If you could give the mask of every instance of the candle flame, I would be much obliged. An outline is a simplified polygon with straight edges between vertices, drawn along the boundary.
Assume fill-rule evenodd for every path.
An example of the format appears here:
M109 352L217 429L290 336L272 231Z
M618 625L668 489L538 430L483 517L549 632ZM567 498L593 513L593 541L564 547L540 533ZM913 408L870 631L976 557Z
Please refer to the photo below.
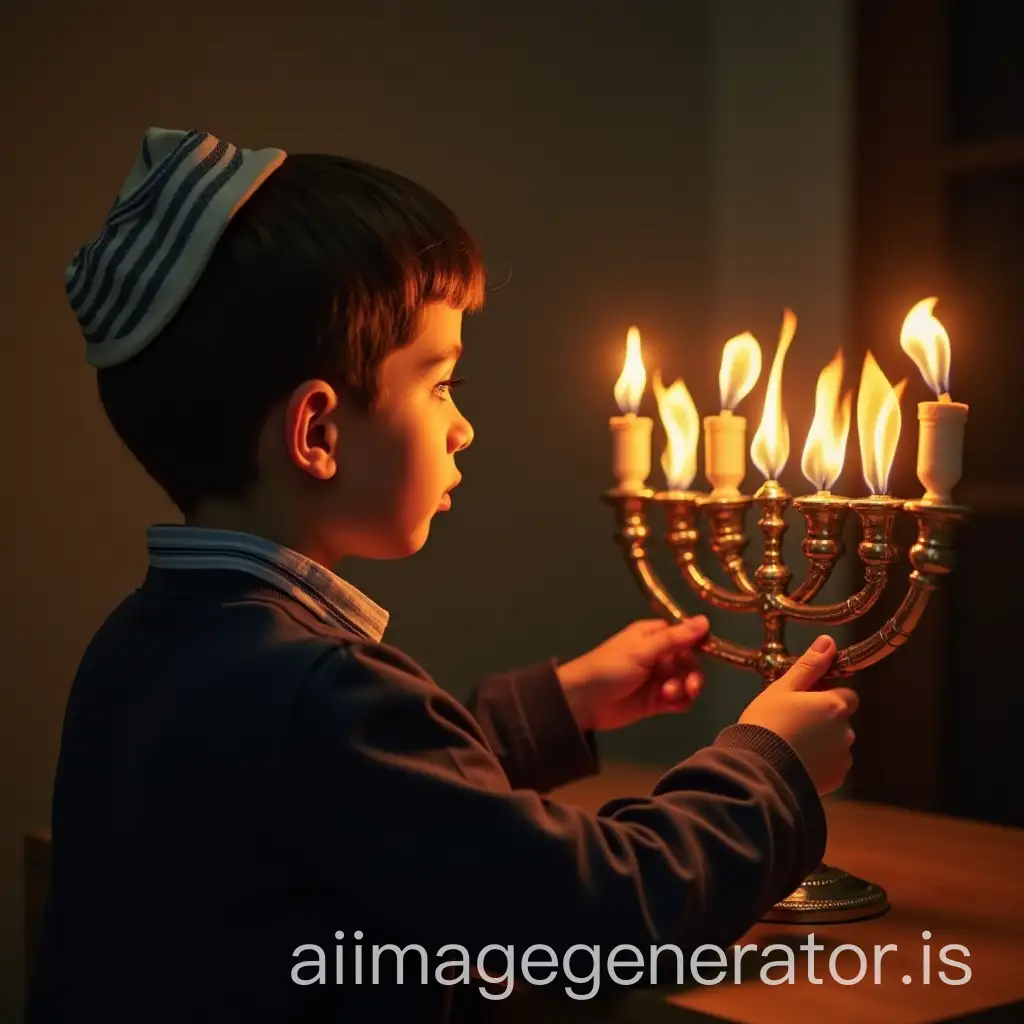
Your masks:
M848 391L840 400L844 363L842 351L838 350L832 360L822 369L817 381L814 416L803 451L801 469L806 479L819 490L828 490L835 482L842 470L852 417L852 391Z
M902 327L900 339L901 348L915 363L929 388L938 396L948 394L950 367L950 339L944 327L932 314L937 298L929 297L918 302L907 315Z
M908 379L902 379L895 387L890 384L869 349L866 354L862 372L857 407L858 431L862 466L865 482L873 495L887 494L890 474L901 431L901 418L900 401Z
M667 444L661 459L661 465L669 488L675 490L685 490L689 488L697 472L697 449L700 432L700 423L698 413L692 398L682 379L676 379L667 390L663 385L659 371L655 371L653 385L661 420L667 434Z
M622 413L637 413L646 384L646 372L641 353L641 339L639 330L635 326L629 328L627 335L626 354L621 374L614 388L614 397Z
M782 407L781 383L784 360L795 332L797 321L795 314L786 308L779 341L770 372L761 421L753 439L751 447L751 459L766 479L777 479L787 462L790 448L789 426Z
M719 380L722 409L733 410L750 392L758 381L762 368L762 356L760 346L752 334L745 332L728 340L724 346L719 376Z

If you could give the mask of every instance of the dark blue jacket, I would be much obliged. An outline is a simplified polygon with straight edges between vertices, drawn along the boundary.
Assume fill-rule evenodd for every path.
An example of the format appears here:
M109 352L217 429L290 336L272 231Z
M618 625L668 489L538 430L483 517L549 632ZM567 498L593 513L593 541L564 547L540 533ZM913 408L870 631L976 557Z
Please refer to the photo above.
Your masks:
M795 753L773 733L750 726L730 726L714 743L666 773L653 793L615 800L595 816L545 796L552 787L597 770L592 736L579 733L550 663L488 679L464 707L398 650L322 621L286 593L244 572L150 569L143 585L110 616L84 656L68 702L53 801L52 884L29 1019L32 1024L161 1024L448 1020L479 983L438 984L438 965L460 959L446 944L462 947L473 962L487 944L512 945L517 966L528 946L547 946L559 960L573 944L612 947L735 942L771 904L795 888L824 853L825 823L820 800ZM533 979L551 974L540 951ZM380 953L373 983L373 945L393 947ZM509 962L485 960L494 976Z

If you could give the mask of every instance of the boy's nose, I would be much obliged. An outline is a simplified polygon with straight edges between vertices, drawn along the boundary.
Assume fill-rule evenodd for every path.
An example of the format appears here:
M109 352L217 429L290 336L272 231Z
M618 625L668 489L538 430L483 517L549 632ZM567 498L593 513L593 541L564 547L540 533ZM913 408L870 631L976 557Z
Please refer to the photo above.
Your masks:
M451 432L449 436L449 448L451 453L462 451L470 445L474 437L474 431L472 426L468 420L464 417L460 417L460 419Z

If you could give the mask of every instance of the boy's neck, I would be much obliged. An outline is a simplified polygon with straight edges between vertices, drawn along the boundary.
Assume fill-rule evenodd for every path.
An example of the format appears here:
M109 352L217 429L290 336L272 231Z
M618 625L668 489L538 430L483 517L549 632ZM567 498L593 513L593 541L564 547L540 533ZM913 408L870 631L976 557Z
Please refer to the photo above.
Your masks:
M208 502L184 518L185 525L198 528L219 529L247 533L264 538L280 546L297 552L327 568L338 561L309 531L298 529L292 524L285 523L284 517L268 514L258 509L237 504L220 502Z

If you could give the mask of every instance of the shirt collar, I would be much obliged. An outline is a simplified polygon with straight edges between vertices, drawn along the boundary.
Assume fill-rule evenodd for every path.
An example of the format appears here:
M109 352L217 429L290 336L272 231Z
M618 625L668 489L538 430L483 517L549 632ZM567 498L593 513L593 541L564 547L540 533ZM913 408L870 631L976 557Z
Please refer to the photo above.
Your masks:
M152 524L147 529L147 544L150 566L163 569L216 569L242 571L259 578L290 595L327 623L355 630L374 642L381 642L390 614L356 588L320 564L297 552L262 537L244 532L173 524Z

